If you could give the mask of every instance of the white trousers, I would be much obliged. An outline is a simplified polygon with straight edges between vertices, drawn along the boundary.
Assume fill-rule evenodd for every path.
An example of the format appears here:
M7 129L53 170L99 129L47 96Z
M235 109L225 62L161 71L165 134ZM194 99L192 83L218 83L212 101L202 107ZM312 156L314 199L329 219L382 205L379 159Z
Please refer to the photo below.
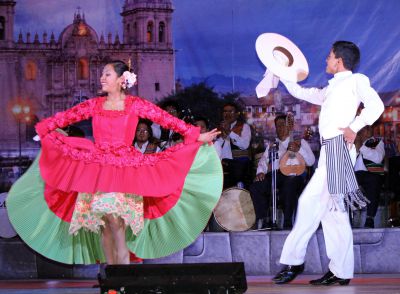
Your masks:
M321 222L323 230L327 254L330 260L329 267L330 271L338 278L347 279L353 278L354 268L353 236L348 213L334 208L331 197L328 191L325 147L322 145L318 166L308 184L299 198L295 225L285 241L280 260L280 263L288 265L299 265L304 263L307 246L309 241ZM349 151L354 165L355 159L355 149L354 147Z

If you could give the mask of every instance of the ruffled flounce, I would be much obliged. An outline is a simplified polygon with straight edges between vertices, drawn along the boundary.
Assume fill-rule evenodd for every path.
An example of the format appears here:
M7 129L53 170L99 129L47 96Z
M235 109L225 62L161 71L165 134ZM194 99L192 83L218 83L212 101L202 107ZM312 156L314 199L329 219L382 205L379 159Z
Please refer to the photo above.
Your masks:
M10 221L20 237L29 246L34 250L48 258L60 262L70 264L74 263L79 264L92 264L100 262L105 262L105 257L101 246L100 235L95 233L84 230L79 230L76 235L69 234L70 223L58 217L50 210L44 197L45 186L38 167L39 155L26 173L18 179L9 192L7 199L7 208Z
M213 146L203 145L198 151L186 177L183 186L167 197L158 198L152 197L144 197L144 227L137 237L128 227L126 236L127 244L131 251L141 258L157 258L169 255L186 247L192 243L204 229L210 217L212 211L219 199L222 191L222 166ZM39 155L28 171L14 184L7 199L7 209L12 224L22 239L33 249L46 257L62 263L89 264L105 261L98 234L80 229L75 236L68 233L70 222L64 219L71 218L76 197L76 192L66 193L44 185L38 166L39 158L44 155ZM54 213L58 208L59 214Z
M86 138L67 137L57 132L51 132L42 139L42 155L40 161L40 171L45 182L50 186L66 192L75 191L88 193L103 192L119 192L143 195L150 197L162 197L168 195L182 187L185 178L200 146L201 142L195 142L188 144L182 143L170 148L165 151L153 154L140 154L133 146L96 144Z
M143 259L164 257L183 249L192 244L203 231L209 220L212 212L219 200L222 192L223 176L222 167L214 146L203 145L200 149L185 181L184 187L176 204L170 209L163 213L161 217L153 218L147 218L149 210L145 203L145 221L143 230L138 236L134 236L129 230L127 233L127 244L129 249L137 256ZM152 210L157 211L158 206L156 202L163 198L144 198L144 200L150 199L153 203Z

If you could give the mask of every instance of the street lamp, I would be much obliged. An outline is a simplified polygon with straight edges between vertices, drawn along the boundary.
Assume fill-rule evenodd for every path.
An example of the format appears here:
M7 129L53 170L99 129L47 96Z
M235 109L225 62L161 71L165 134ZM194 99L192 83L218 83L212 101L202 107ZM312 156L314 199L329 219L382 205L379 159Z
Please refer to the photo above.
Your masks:
M32 108L31 107L27 101L19 100L12 105L11 110L18 124L18 133L19 153L19 169L21 169L22 152L21 131L21 122L29 123L31 120L31 112Z

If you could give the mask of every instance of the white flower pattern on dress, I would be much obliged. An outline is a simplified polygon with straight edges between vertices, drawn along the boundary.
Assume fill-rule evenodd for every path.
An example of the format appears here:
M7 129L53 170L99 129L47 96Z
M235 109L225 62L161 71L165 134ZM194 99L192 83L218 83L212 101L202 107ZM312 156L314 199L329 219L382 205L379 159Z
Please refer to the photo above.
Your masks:
M74 211L68 233L76 235L79 229L83 228L96 233L100 233L100 227L106 225L102 217L106 214L111 214L115 217L121 217L124 221L126 225L130 227L134 235L138 235L144 225L143 197L138 195L114 192L106 193L98 192L94 194L86 193L79 193L76 202Z

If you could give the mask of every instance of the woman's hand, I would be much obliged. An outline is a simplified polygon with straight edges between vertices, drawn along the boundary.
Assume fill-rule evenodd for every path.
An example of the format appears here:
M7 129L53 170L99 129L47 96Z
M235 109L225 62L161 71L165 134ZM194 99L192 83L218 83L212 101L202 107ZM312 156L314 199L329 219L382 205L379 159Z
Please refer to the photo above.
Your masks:
M200 134L197 140L204 143L209 143L213 141L221 132L219 131L216 128L208 132Z

